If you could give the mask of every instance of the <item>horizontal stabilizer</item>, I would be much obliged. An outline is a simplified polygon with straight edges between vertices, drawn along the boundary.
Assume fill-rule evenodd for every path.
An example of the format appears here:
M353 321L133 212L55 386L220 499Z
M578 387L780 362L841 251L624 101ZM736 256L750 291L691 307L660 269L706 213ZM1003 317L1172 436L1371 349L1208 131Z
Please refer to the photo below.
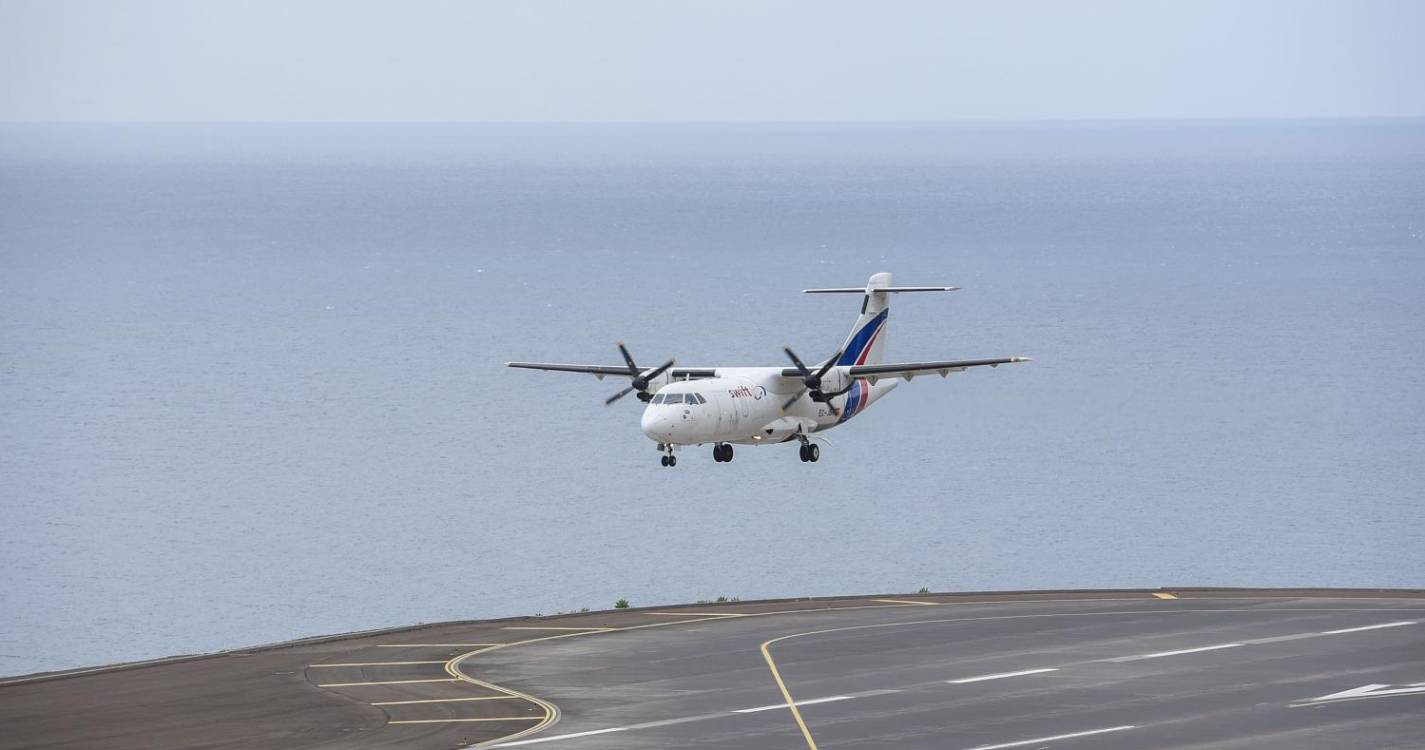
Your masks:
M873 289L869 291L888 293L919 292L958 291L960 287L948 286L907 286L905 287L890 287ZM843 288L823 288L803 289L804 293L824 294L829 293L847 293L864 294L869 290L865 287L847 287Z

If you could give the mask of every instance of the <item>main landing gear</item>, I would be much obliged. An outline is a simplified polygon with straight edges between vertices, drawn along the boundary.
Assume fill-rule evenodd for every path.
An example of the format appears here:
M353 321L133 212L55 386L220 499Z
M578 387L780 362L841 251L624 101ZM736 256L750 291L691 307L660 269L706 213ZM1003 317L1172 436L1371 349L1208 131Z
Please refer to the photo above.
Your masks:
M661 457L661 465L665 467L676 467L677 459L673 452L673 447L669 444L660 444L659 447L665 453Z
M733 446L730 444L719 443L714 445L713 451L713 455L715 462L730 462L733 458Z
M818 462L820 454L819 446L803 437L799 452L801 462Z

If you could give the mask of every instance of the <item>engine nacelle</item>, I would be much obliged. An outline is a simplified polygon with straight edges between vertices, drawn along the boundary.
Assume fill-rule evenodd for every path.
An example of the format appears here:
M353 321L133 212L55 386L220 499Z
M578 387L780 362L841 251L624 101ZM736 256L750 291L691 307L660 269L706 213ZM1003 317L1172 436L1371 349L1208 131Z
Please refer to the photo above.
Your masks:
M847 389L853 384L854 380L851 376L847 367L833 367L822 377L819 390L825 394L834 394L839 393Z
M673 382L673 378L669 371L666 371L649 380L645 393L649 396L655 394L664 387Z

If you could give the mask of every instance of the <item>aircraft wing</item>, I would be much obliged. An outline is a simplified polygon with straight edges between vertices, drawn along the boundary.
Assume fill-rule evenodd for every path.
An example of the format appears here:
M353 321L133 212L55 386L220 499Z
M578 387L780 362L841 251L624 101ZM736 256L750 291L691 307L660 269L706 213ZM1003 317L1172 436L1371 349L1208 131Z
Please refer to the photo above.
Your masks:
M629 368L625 365L610 366L574 364L522 362L507 362L506 366L516 368L591 374L600 379L609 376L629 377L630 373ZM669 371L673 380L686 379L710 378L716 375L715 368L684 368L674 367Z
M935 373L944 377L953 372L961 372L969 368L983 366L997 367L997 365L1032 361L1027 357L1004 357L986 359L896 363L852 366L849 370L850 376L858 378L867 378L873 383L882 378L903 378L909 381L915 376Z

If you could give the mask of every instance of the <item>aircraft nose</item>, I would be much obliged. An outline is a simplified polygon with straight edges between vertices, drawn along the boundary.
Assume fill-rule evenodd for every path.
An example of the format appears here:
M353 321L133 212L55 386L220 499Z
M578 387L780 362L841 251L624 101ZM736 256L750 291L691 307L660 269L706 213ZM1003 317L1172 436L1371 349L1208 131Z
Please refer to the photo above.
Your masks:
M658 442L666 442L672 438L673 422L665 410L654 407L648 407L643 413L641 420L641 428L645 435Z

